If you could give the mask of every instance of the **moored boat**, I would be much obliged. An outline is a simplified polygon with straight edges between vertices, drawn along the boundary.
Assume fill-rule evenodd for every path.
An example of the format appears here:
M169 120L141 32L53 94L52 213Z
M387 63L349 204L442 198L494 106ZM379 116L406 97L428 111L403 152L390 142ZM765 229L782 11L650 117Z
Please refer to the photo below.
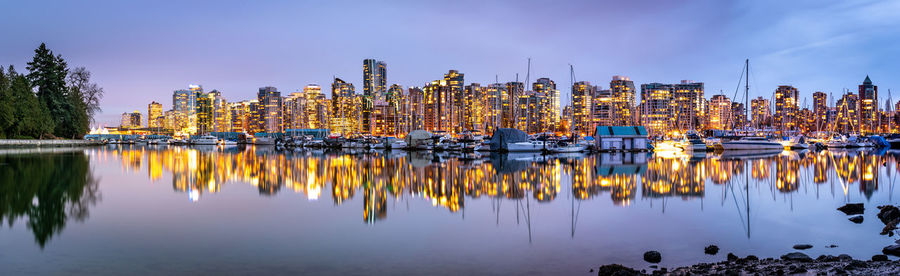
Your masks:
M743 137L737 139L728 141L724 141L719 144L723 150L767 150L782 149L785 147L780 143L771 141L763 137L751 136Z

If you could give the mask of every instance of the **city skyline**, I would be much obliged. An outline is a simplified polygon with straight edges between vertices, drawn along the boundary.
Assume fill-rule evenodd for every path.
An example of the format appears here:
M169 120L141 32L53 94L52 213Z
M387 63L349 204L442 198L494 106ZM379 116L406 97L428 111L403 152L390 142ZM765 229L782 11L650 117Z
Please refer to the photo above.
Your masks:
M274 86L286 93L297 91L310 82L326 86L334 75L362 87L362 76L358 72L359 59L370 58L386 62L391 69L386 83L420 87L451 68L467 74L466 83L493 83L496 74L502 83L525 78L527 58L532 58L531 78L548 77L560 87L568 87L568 64L575 64L576 81L603 83L612 75L628 76L637 83L676 83L684 79L705 82L707 95L733 93L743 59L751 58L751 97L768 96L779 84L798 87L803 98L816 91L838 94L845 88L852 89L867 74L882 86L882 96L895 84L892 76L899 70L885 57L897 55L896 37L889 35L900 23L892 14L900 5L897 1L807 2L780 4L778 11L767 8L775 3L703 1L684 3L555 3L530 2L456 3L407 3L389 6L375 3L318 3L261 5L246 9L236 3L205 4L201 3L147 5L101 1L87 4L62 3L46 10L55 19L44 23L26 20L38 8L36 3L17 3L0 14L14 22L30 22L21 30L13 30L13 38L0 47L0 62L22 68L27 56L14 55L45 41L75 65L91 67L99 84L108 90L97 122L112 125L120 114L135 109L133 101L146 102L163 99L172 89L196 82L221 91L234 99L250 99L259 87ZM391 15L359 25L333 20L340 17L355 18L369 13ZM459 40L425 39L434 31L458 32ZM89 19L71 20L70 10L90 13ZM569 103L568 91L561 89L561 107ZM448 18L454 18L454 30L442 29ZM538 16L550 18L579 18L572 20L531 20ZM668 41L663 44L647 43L647 37ZM615 28L606 27L612 22L622 22ZM577 38L584 43L565 43Z

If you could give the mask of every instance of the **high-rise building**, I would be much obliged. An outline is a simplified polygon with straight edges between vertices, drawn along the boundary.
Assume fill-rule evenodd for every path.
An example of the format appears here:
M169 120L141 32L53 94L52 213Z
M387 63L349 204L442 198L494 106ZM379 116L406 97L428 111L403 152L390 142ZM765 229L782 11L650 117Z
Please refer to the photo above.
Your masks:
M573 131L582 135L590 135L593 130L593 118L592 114L594 88L589 81L580 81L573 84L571 91L573 99L572 106L572 117L574 127Z
M408 105L407 114L409 114L409 124L408 128L411 130L418 130L425 129L425 105L426 101L424 92L421 88L417 87L412 87L407 90L408 91L407 96Z
M211 122L211 131L216 132L228 132L232 130L231 121L232 123L230 106L226 99L222 95L222 93L216 90L214 90L207 94L210 97L212 105Z
M305 128L316 129L323 129L328 128L328 123L327 125L329 111L331 110L331 106L326 103L326 97L321 91L321 87L316 84L310 84L305 86L303 92L305 96L307 104L306 117L308 122Z
M259 90L257 95L259 120L260 125L259 130L269 133L277 133L283 131L282 98L280 92L274 87L261 87Z
M382 61L377 61L373 59L365 59L363 62L363 103L360 107L362 128L361 132L368 134L372 134L374 130L375 126L373 115L375 101L383 101L386 90L386 64Z
M195 109L196 103L196 99L192 90L182 89L180 90L175 90L173 94L173 109L176 113L175 116L174 131L177 133L185 133L190 134L196 132L196 126L191 126L189 118L196 117Z
M634 116L635 88L634 83L626 76L614 76L610 84L610 92L612 108L611 111L611 125L618 126L629 126L634 125Z
M835 130L844 133L856 132L860 131L860 124L859 126L860 118L860 113L858 109L859 105L859 96L853 93L848 91L836 102L836 107Z
M711 129L718 129L722 130L730 128L732 121L732 114L733 110L731 100L726 96L721 94L712 96L709 101L709 118L708 127Z
M704 83L687 80L683 80L678 84L673 85L675 108L675 116L676 128L685 130L692 129L697 130L702 128L702 118L707 117L703 108L704 94Z
M676 130L675 125L676 113L675 115L676 105L674 89L676 88L672 85L657 83L641 84L641 101L640 105L641 117L641 125L645 126L651 136L667 136L671 131Z
M827 97L826 93L819 91L813 93L813 108L812 112L814 116L814 120L815 124L813 131L815 131L827 129L828 123L828 119L827 115L828 111Z
M734 129L744 129L747 125L746 111L744 103L736 102L732 102L731 111L731 127Z
M162 105L154 101L148 105L148 128L162 128L164 123L165 117L163 116Z
M431 131L445 131L449 133L456 133L465 129L461 124L465 111L463 107L463 81L464 75L455 70L451 70L440 80L435 80L423 87L424 107L424 121L425 129Z
M205 134L213 131L212 127L213 123L213 100L212 96L208 93L200 93L196 98L197 134Z
M518 128L518 111L520 107L518 99L524 94L524 84L520 82L507 82L505 86L506 96L503 100L504 106L502 117L503 122L501 127L508 128Z
M252 108L258 106L255 104L256 100L252 100L250 101L246 100L244 101L236 102L229 104L229 108L231 115L231 131L236 132L251 133L255 132L256 127L252 126L255 122L253 118L254 113Z
M131 113L123 113L121 116L120 128L141 128L142 126L143 117L140 111L136 110Z
M778 130L782 131L793 130L797 130L797 118L799 109L798 106L798 89L788 85L782 85L777 88L775 92L775 107L774 124Z
M464 129L469 130L473 130L486 131L485 124L486 115L488 110L485 108L486 102L486 96L487 88L482 86L478 83L472 83L469 85L465 86L464 91L463 107L464 111L463 122Z
M858 87L859 107L860 114L859 115L859 124L861 132L876 132L878 123L877 119L878 109L878 95L877 86L874 85L868 75L867 75L863 83Z
M283 98L282 111L283 118L282 120L284 129L304 129L308 128L308 121L307 115L308 101L303 92L294 92Z
M331 127L332 132L340 133L346 135L356 132L357 123L356 109L353 105L355 94L355 89L352 83L346 82L339 78L335 78L332 84L332 104Z
M754 128L763 128L771 125L771 119L772 115L770 101L762 97L758 97L758 98L751 100L751 117L752 123Z
M557 91L556 83L548 78L540 78L532 85L532 89L543 101L540 105L544 108L541 112L543 121L541 122L545 127L546 131L555 131L560 121L560 94L558 89Z
M487 86L484 92L483 103L484 113L483 115L486 133L493 133L494 129L501 127L503 127L503 123L502 116L504 112L504 100L507 98L505 85L501 83L495 83Z

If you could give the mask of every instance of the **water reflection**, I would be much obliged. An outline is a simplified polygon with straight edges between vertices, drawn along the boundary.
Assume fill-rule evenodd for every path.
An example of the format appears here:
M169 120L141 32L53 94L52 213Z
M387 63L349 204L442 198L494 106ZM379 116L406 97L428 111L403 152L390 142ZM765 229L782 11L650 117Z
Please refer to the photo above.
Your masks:
M151 181L159 181L164 173L171 173L174 191L186 193L191 200L200 200L203 196L219 191L224 183L247 183L256 187L261 195L271 195L287 190L303 194L310 200L321 200L327 192L335 205L343 204L361 193L363 198L363 222L373 222L387 218L388 199L421 198L454 213L463 210L467 199L487 198L512 200L531 199L539 203L557 200L564 185L575 200L588 200L607 193L614 205L629 206L640 193L642 201L662 198L701 199L706 196L706 185L737 185L741 189L746 188L748 182L755 187L768 184L774 198L775 193L789 194L798 191L806 182L818 185L829 183L836 184L843 196L850 197L850 187L855 185L867 199L879 188L879 167L898 163L897 153L890 152L855 151L819 152L734 152L698 155L609 153L590 155L544 156L537 154L520 154L458 155L415 152L351 152L311 151L282 153L270 148L237 148L129 147L105 147L99 155L122 159L123 167L139 172L146 169Z
M57 150L52 152L0 154L0 222L4 221L11 228L22 219L26 220L27 227L33 233L35 241L42 249L54 235L62 231L69 220L84 221L89 216L89 209L101 199L97 181L90 169L88 156L81 150L62 152Z

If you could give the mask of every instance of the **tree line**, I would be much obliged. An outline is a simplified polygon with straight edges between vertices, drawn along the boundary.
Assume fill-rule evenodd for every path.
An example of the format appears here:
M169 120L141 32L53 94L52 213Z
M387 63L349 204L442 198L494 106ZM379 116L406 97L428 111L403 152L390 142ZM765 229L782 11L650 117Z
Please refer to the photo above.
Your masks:
M5 68L0 65L0 139L32 139L81 138L89 131L94 115L100 110L99 103L104 93L102 88L90 81L91 73L82 66L70 70L61 55L56 55L42 43L35 51L34 57L26 66L27 73L20 73L11 65Z

